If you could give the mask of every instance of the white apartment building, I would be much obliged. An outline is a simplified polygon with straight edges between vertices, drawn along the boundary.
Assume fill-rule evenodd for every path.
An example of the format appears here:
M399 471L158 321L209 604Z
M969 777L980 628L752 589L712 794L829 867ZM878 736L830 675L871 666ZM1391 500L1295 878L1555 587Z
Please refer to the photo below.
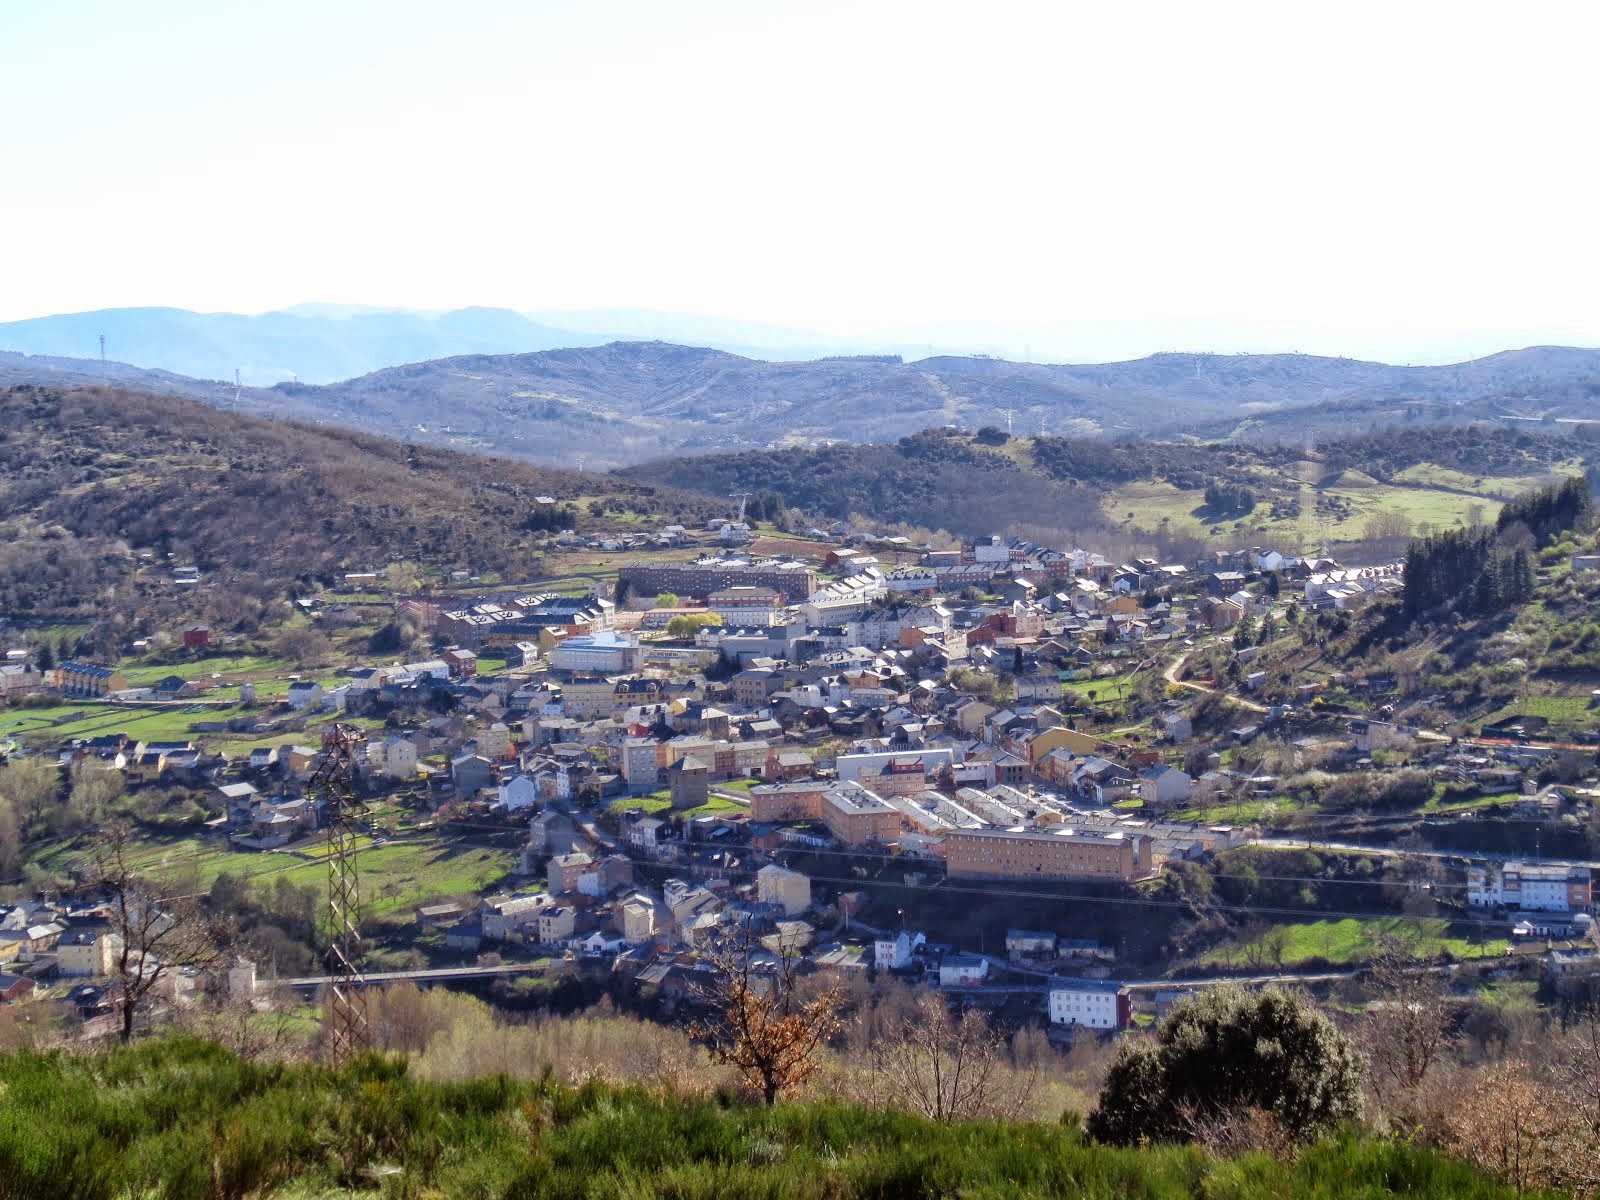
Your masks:
M1131 1015L1128 993L1119 983L1099 980L1057 980L1049 992L1048 1004L1049 1018L1053 1024L1078 1025L1095 1029L1119 1029L1127 1024Z
M1516 909L1521 911L1576 912L1589 908L1593 902L1591 873L1586 867L1509 861L1476 863L1467 867L1468 902L1471 907Z

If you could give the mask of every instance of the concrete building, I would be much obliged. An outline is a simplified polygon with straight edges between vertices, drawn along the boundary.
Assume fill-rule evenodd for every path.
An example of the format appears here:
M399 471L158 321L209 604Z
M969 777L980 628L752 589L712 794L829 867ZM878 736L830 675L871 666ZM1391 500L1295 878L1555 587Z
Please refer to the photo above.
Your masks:
M782 561L752 562L742 559L705 559L693 562L660 564L638 563L622 566L618 576L619 588L636 597L651 597L667 592L686 597L705 598L715 591L738 586L765 587L780 593L789 601L810 595L816 588L817 573L803 563Z
M783 596L772 587L736 586L720 589L711 593L706 600L706 610L722 618L723 626L731 628L771 625L776 621L783 606Z
M1111 1030L1125 1028L1131 1020L1131 1006L1128 991L1120 983L1100 980L1077 979L1056 981L1049 990L1048 1002L1049 1019L1053 1024L1082 1026L1094 1029Z
M953 829L945 834L944 847L948 871L951 878L1109 880L1128 882L1148 876L1153 871L1152 840L1149 836L1079 831L1059 825L1045 830Z
M1488 862L1469 865L1467 869L1468 902L1471 907L1516 909L1521 911L1576 912L1586 909L1593 903L1592 874L1587 867L1509 861L1504 863Z
M71 977L103 977L110 974L114 957L121 948L120 939L113 933L103 930L71 931L62 935L56 945L58 970L61 975Z
M809 878L803 874L774 865L766 865L757 872L757 897L760 902L774 904L781 908L785 916L793 916L803 912L811 906L811 887Z
M637 639L610 631L605 631L586 636L568 637L555 645L549 652L549 664L553 670L608 673L612 674L631 670L638 647Z
M1188 802L1192 781L1190 776L1182 770L1162 764L1157 764L1145 768L1139 772L1139 794L1147 807L1163 810L1182 806Z

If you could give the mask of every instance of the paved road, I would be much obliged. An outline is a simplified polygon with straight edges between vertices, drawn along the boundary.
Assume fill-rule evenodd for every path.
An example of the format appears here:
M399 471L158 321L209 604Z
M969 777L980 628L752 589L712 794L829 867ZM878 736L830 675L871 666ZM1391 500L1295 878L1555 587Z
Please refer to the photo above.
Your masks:
M536 973L548 969L549 963L518 963L493 966L469 966L384 972L370 972L362 975L358 983L374 986L398 982L426 982ZM332 976L320 976L284 978L258 981L258 989L286 988L305 989L324 986L332 982Z

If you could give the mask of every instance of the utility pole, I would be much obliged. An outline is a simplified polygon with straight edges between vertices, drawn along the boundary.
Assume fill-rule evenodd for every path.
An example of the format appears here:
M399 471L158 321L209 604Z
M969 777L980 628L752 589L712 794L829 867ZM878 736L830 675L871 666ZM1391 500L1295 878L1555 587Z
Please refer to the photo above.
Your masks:
M371 1045L364 982L358 969L361 955L359 882L356 854L357 821L367 812L367 805L358 799L354 791L355 754L366 739L362 729L339 722L323 733L323 759L308 784L308 794L322 794L328 865L327 907L329 944L327 959L329 980L326 1003L327 1057L335 1068Z

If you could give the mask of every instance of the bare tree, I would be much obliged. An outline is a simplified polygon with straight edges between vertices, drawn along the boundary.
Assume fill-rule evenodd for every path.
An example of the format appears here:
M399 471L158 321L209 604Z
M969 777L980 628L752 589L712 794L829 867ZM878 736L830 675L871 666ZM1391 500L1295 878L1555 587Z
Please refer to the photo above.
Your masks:
M1504 1179L1520 1192L1554 1183L1557 1163L1549 1151L1559 1122L1549 1094L1530 1079L1526 1065L1508 1061L1481 1072L1454 1104L1447 1121L1446 1147L1477 1166Z
M956 1017L943 997L924 993L911 1011L891 1020L885 1034L872 1046L872 1071L878 1099L904 1105L933 1120L942 1121L1017 1115L1031 1095L1037 1067L1013 1072L1005 1043L980 1012L969 1010Z
M1413 954L1414 940L1389 933L1381 937L1370 967L1374 999L1368 1010L1368 1042L1373 1065L1372 1077L1381 1095L1386 1084L1401 1092L1416 1092L1451 1043L1451 1004L1443 975L1419 965Z
M212 970L224 959L230 932L228 924L208 911L192 889L186 891L140 873L134 860L132 828L124 821L116 821L107 826L92 849L87 887L108 897L111 913L111 933L117 939L113 968L122 1018L121 1039L131 1041L139 1011L146 1006L162 983L184 969Z
M1550 1057L1552 1076L1574 1110L1574 1115L1586 1128L1594 1144L1600 1145L1600 1003L1592 1002L1579 1010L1556 1045Z
M692 1036L707 1045L715 1061L735 1067L748 1085L759 1091L768 1106L806 1081L818 1068L817 1051L839 1029L842 994L837 987L829 987L807 998L798 985L798 955L785 949L768 968L753 954L758 945L746 925L742 932L707 955L712 977L700 995L711 1011L711 1017L692 1026Z

